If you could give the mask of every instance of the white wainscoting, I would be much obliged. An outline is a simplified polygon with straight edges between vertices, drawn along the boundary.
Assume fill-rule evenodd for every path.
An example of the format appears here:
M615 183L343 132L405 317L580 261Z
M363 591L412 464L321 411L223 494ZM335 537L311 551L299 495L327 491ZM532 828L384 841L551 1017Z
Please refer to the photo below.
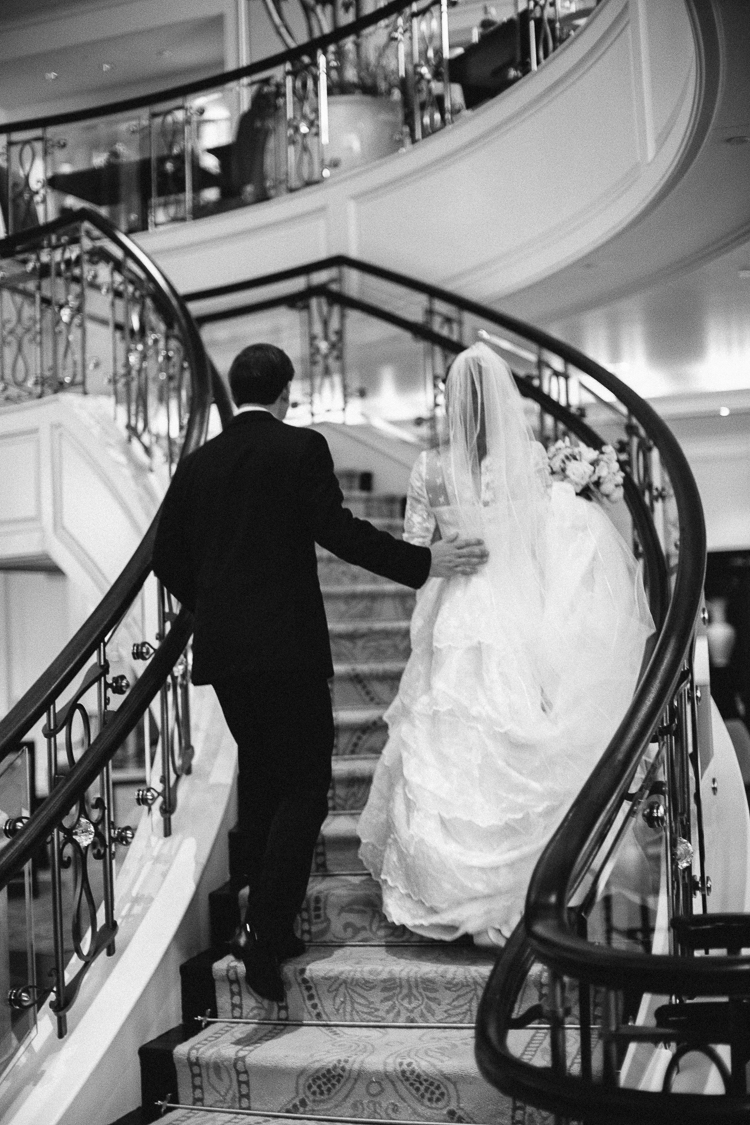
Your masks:
M92 603L104 594L134 551L155 514L166 483L163 471L151 469L137 444L129 442L112 418L111 399L68 393L0 409L0 479L7 482L0 495L0 566L5 570L32 565L54 566L71 578Z

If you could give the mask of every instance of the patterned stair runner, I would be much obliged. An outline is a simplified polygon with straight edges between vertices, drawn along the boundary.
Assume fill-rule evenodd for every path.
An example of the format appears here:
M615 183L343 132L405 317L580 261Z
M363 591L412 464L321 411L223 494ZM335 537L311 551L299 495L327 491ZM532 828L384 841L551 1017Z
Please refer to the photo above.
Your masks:
M494 953L464 941L449 944L429 941L389 922L381 911L380 889L359 862L356 826L387 731L382 715L395 695L409 650L409 623L414 593L369 575L319 550L319 569L328 611L335 664L333 699L337 733L329 814L319 844L298 931L309 945L306 954L282 966L288 996L281 1006L259 999L245 987L244 966L227 955L212 963L217 1018L174 1050L178 1105L159 1120L175 1125L208 1125L275 1122L288 1115L299 1123L324 1120L506 1123L522 1125L549 1120L545 1115L504 1098L480 1076L474 1060L474 1025L479 1000L494 961ZM350 493L349 507L392 531L401 528L399 499ZM544 988L541 983L527 1003L539 1003Z

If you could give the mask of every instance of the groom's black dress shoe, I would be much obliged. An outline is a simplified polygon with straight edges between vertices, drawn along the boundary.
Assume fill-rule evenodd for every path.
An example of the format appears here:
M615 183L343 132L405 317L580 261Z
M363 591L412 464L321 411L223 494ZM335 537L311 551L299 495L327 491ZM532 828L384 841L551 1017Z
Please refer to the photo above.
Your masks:
M249 988L263 998L279 1003L285 1000L285 989L279 966L279 956L274 947L267 942L261 940L249 924L245 923L238 928L230 943L230 951L235 958L242 961L245 967L246 982Z

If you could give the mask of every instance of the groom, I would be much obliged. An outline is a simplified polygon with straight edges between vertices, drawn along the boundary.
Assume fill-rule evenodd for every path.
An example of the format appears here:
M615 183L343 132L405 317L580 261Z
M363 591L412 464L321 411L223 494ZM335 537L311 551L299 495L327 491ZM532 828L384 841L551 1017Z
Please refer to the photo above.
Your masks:
M238 822L244 849L244 876L249 885L248 911L231 944L233 954L244 961L248 986L264 998L279 1001L285 997L279 962L305 950L292 928L306 891L314 847L327 812L334 730L328 679L334 674L325 613L317 572L315 543L349 562L416 589L429 577L473 573L488 557L481 540L439 541L430 548L407 545L346 510L326 440L315 430L284 425L294 370L288 355L270 343L245 348L232 363L228 379L238 413L222 433L180 462L162 506L153 559L154 571L168 589L195 614L192 682L213 685L238 749Z

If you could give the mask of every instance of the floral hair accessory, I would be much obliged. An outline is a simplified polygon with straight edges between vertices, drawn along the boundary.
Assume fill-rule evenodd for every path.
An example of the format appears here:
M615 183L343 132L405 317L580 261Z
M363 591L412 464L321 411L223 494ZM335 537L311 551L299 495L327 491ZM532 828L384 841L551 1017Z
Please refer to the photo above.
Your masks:
M552 479L572 484L576 493L590 499L599 497L614 504L623 498L623 476L614 448L607 443L598 451L584 444L572 445L568 437L554 443L547 451L548 460Z

